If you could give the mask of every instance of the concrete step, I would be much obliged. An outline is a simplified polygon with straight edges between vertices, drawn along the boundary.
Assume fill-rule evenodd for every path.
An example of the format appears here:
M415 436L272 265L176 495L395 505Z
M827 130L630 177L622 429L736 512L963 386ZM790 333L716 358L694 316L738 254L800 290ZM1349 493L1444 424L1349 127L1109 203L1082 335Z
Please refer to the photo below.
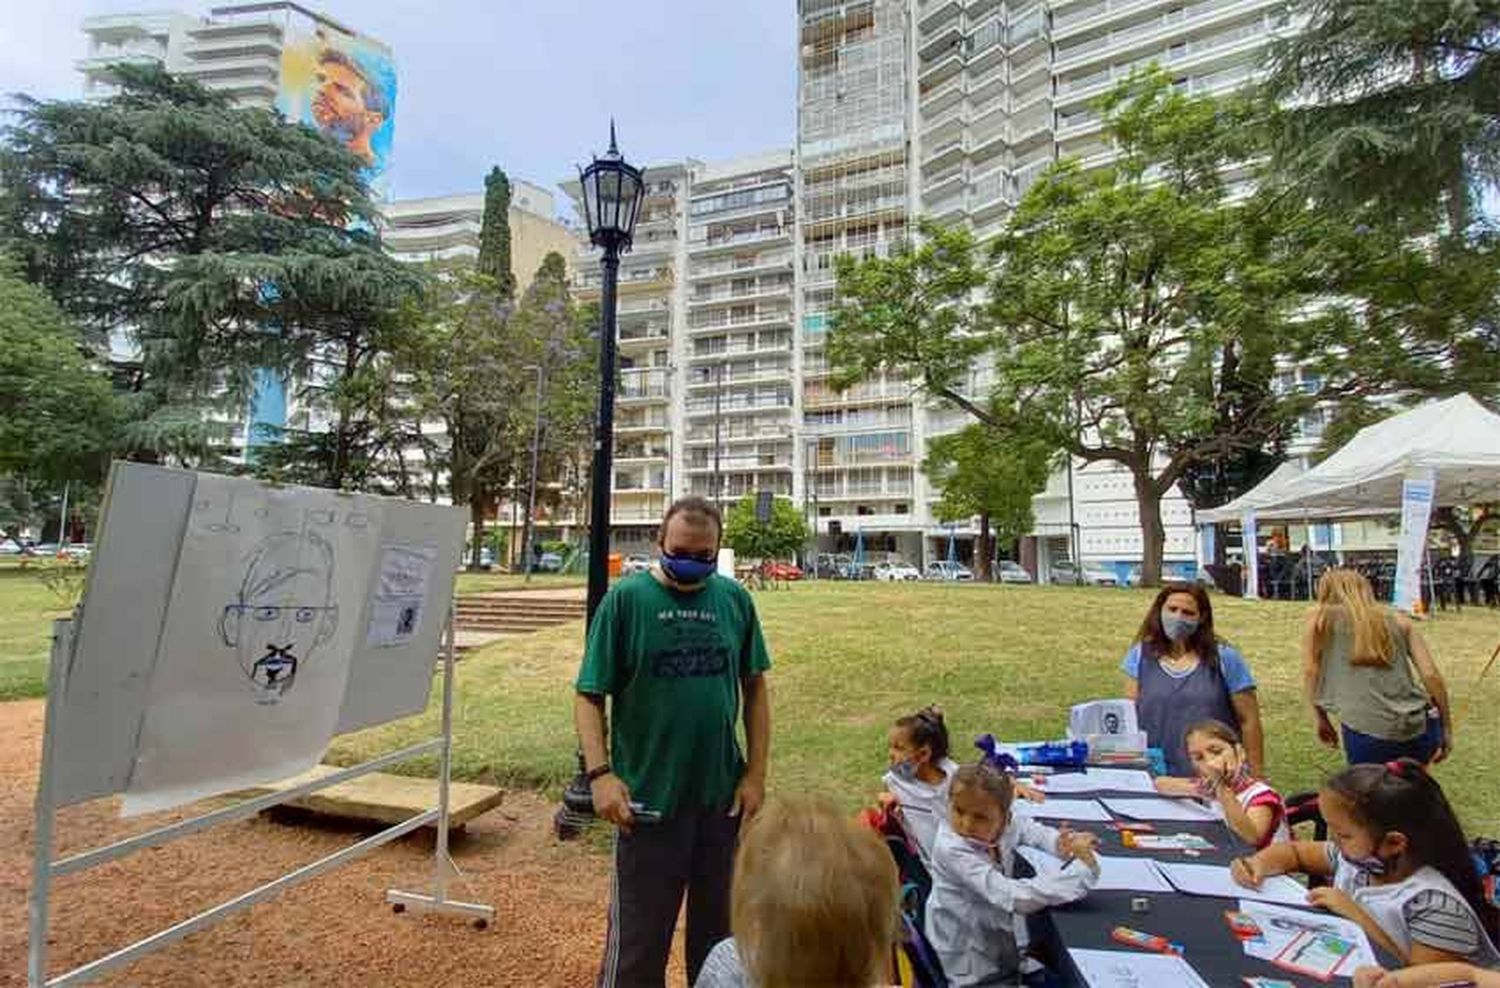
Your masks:
M512 613L561 616L570 617L585 614L587 608L557 607L530 607L510 605L497 605L493 604L471 605L459 604L456 609L460 613Z

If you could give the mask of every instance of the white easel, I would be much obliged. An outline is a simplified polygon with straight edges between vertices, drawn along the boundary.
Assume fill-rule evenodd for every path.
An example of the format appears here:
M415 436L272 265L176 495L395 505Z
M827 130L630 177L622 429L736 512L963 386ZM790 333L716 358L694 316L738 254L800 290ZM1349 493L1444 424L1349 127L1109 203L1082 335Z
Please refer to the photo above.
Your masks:
M257 797L105 846L52 861L57 804L54 798L54 751L58 712L66 690L74 643L72 621L61 620L54 623L42 757L35 805L36 823L29 915L28 987L39 988L80 984L197 931L208 928L228 916L347 863L424 826L437 826L432 895L388 890L387 899L399 913L407 908L465 916L480 930L489 926L494 916L493 907L447 899L448 880L458 872L448 853L453 691L455 656L453 609L451 603L442 641L443 688L440 735L286 790ZM93 961L50 979L46 975L50 888L56 878L85 871L144 848L159 847L177 839L224 823L245 819L269 808L433 751L439 754L438 806Z

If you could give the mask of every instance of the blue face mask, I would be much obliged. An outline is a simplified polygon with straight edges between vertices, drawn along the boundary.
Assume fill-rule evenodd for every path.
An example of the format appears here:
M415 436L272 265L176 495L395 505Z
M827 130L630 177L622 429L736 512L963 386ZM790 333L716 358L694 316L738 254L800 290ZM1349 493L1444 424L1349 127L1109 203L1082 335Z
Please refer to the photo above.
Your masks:
M1196 619L1185 618L1175 614L1171 614L1164 611L1161 615L1161 621L1164 634L1173 642L1181 642L1191 638L1198 628L1200 622Z
M703 582L717 570L717 561L712 559L706 560L688 556L673 555L663 551L659 561L663 571L675 583L686 585L695 585Z
M910 760L901 760L891 766L892 773L900 780L909 782L915 780L917 775L918 767L916 763Z

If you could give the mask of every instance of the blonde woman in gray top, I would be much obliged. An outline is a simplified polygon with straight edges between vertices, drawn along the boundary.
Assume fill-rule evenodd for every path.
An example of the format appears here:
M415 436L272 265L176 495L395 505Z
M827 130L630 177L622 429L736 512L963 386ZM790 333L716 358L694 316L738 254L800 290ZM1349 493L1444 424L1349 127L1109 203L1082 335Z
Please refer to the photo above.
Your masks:
M1349 569L1330 569L1319 579L1317 604L1309 614L1302 641L1305 692L1312 706L1319 739L1332 748L1342 744L1349 764L1385 763L1405 756L1427 765L1443 760L1452 748L1452 725L1447 688L1426 644L1409 618L1376 602L1367 579ZM1335 730L1330 714L1339 718L1339 730Z

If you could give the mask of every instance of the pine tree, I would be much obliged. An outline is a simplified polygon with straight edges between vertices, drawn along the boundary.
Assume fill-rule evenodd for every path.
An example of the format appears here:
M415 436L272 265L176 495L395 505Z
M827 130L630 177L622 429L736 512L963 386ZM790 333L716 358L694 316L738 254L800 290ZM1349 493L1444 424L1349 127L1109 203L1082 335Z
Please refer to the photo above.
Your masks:
M511 185L504 171L497 166L491 169L485 180L485 199L477 264L479 272L494 280L498 297L509 302L515 298L516 282L512 268L512 242L509 221L509 212L512 196Z

